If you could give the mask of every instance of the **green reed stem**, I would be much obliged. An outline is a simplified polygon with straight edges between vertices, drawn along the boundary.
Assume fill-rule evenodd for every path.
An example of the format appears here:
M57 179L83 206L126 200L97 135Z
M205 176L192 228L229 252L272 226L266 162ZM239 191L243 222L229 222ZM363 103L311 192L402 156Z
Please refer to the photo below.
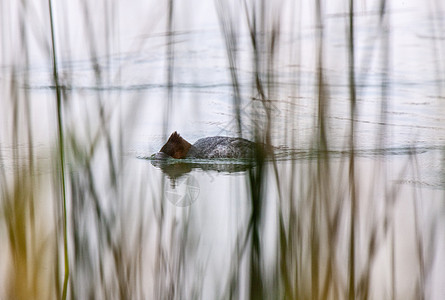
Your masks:
M355 178L355 133L354 122L356 111L356 97L355 74L355 70L354 25L354 0L349 0L349 26L348 43L349 75L348 73L349 81L350 105L350 148L349 171L349 181L351 197L350 222L349 261L349 285L348 298L352 300L356 299L356 289L355 285L356 277L355 269L356 255L356 248L355 243L356 237L355 233L356 229L356 216L358 211L357 192L357 188Z
M49 8L50 21L51 31L52 51L53 57L53 75L54 83L56 88L57 108L58 134L59 154L61 169L62 190L63 204L63 224L64 246L64 261L65 269L63 289L62 295L62 299L65 300L67 295L67 288L69 276L68 244L67 237L67 224L66 201L65 174L64 165L65 165L64 144L63 129L62 125L61 96L61 89L59 83L56 54L55 41L54 27L52 9L52 4L51 0L48 0Z

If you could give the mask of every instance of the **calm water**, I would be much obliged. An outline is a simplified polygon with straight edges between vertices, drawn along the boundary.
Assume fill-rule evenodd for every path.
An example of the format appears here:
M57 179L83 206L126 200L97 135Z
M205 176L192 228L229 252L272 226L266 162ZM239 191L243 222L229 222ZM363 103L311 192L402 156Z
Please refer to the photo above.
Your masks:
M389 299L443 299L445 295L444 190L445 184L443 151L445 132L443 96L443 12L438 2L412 1L391 4L380 24L377 1L361 1L355 5L356 113L351 120L346 3L328 3L323 14L324 37L319 41L311 1L295 4L283 2L281 30L273 67L273 83L268 88L269 109L263 110L255 87L252 43L241 8L233 4L232 18L238 38L236 49L243 137L253 139L254 128L264 131L265 116L270 113L270 134L276 157L266 162L259 183L251 184L258 166L252 168L241 161L190 161L159 166L149 156L160 149L171 132L176 130L191 143L204 136L237 134L233 81L230 74L226 46L215 3L176 3L173 32L170 42L166 33L167 4L118 3L89 7L93 13L89 24L81 3L55 4L60 77L64 88L63 117L66 149L68 253L71 271L68 286L68 299L203 299L254 298L251 283L261 283L264 298L314 298L347 299L353 266L356 298ZM57 111L45 19L47 8L43 2L29 8L26 18L36 29L27 28L27 43L13 39L21 20L13 13L2 21L10 25L3 34L1 86L2 101L0 146L3 190L1 232L6 245L0 249L2 298L21 294L14 290L32 287L30 294L51 297L61 292L64 268L60 190L57 170ZM9 209L23 197L13 189L20 186L31 192L35 207L26 202L21 211ZM324 132L320 133L320 92L324 97ZM33 189L24 184L27 167L33 170ZM260 186L260 203L255 202L251 191ZM26 11L11 4L3 4L5 11ZM351 218L352 194L356 194L356 208ZM351 123L354 129L354 150L350 145ZM319 70L316 60L319 48L323 59ZM325 152L319 142L323 133L326 137ZM23 53L29 53L29 66L23 62ZM323 90L319 84L320 70L323 76ZM70 16L71 23L62 21L64 15ZM29 280L20 283L20 276L28 276ZM16 223L16 214L26 216ZM169 65L173 75L169 85ZM355 169L351 179L351 160ZM351 226L355 235L351 244ZM266 72L259 75L266 82Z

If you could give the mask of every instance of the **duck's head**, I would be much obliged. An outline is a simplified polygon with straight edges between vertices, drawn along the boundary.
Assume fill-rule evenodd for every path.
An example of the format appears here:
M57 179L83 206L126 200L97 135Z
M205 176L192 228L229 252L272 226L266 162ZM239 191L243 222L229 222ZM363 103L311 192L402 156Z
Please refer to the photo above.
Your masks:
M176 159L181 159L185 158L187 154L191 147L191 144L184 139L175 131L170 136L166 144L161 148L160 152L163 153L167 154L167 155Z

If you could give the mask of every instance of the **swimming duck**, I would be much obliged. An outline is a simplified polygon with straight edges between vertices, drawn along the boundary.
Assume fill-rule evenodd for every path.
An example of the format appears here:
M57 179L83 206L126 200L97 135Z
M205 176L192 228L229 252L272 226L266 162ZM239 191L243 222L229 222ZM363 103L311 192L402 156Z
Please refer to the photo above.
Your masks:
M206 159L231 158L252 158L256 144L246 139L221 136L208 137L197 140L193 145L191 144L183 138L175 131L170 136L166 143L154 157L158 159L169 158L169 157L177 159L192 158Z

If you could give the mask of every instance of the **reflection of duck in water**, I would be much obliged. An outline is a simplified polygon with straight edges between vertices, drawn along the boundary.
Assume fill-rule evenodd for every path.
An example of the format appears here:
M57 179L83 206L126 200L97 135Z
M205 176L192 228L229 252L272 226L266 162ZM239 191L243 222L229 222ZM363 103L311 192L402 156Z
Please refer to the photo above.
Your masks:
M209 137L200 139L192 145L184 139L175 131L169 138L166 144L161 148L160 152L155 154L154 158L159 159L171 157L176 159L193 158L205 159L232 158L239 159L248 158L252 158L256 147L255 143L245 139L241 138L225 137L221 136Z

